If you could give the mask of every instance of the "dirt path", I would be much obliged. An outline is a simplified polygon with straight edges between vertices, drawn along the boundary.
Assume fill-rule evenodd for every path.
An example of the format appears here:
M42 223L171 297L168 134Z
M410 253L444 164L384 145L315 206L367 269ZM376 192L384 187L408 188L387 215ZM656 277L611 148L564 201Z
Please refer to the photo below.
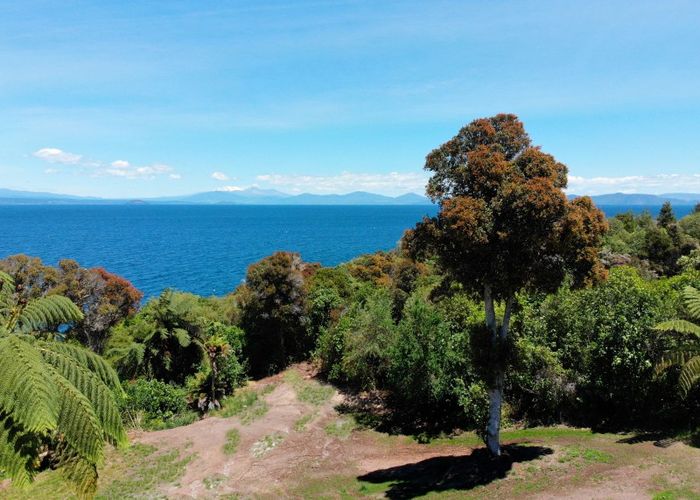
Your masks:
M160 485L158 493L173 498L306 498L322 496L326 498L374 497L408 498L426 494L442 494L447 497L552 498L650 498L653 491L673 491L692 495L700 492L700 450L679 443L665 449L656 447L650 442L621 445L619 437L586 433L562 435L543 430L541 435L528 433L527 438L505 439L508 458L496 464L474 443L446 440L430 445L421 445L403 436L388 436L371 431L353 431L349 418L338 414L335 407L344 400L342 395L312 379L308 365L299 365L282 374L261 381L254 385L268 409L256 419L210 417L188 426L134 436L133 441L154 446L161 450L181 450L192 457L180 479L172 484ZM227 431L238 429L240 440L234 454L224 454ZM301 392L326 390L327 397L306 401Z

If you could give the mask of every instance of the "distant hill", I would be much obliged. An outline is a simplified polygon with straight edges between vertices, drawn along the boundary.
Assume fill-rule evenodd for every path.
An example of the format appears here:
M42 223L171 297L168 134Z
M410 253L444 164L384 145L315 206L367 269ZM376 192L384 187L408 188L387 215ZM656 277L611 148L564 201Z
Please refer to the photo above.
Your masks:
M595 195L591 197L596 205L640 206L659 206L668 201L673 205L693 205L700 202L700 194L684 193L675 193L656 195L646 194L614 193L612 194ZM570 195L571 199L578 195Z
M214 191L178 196L138 199L109 199L93 197L85 197L42 192L20 191L0 188L0 204L208 204L257 205L428 205L432 202L424 196L414 193L409 193L395 197L360 191L344 194L314 194L306 193L294 195L271 189L250 188L236 191ZM666 201L670 201L672 205L689 206L700 202L700 193L671 193L658 195L646 194L614 193L591 196L596 205L605 206L653 207L660 206ZM570 199L577 195L569 195Z
M0 189L0 204L140 204L229 204L252 205L423 205L432 203L425 197L414 193L410 193L395 197L387 196L360 191L341 195L337 194L322 195L305 193L293 195L270 189L249 188L244 190L232 191L213 191L180 196L149 198L136 200L118 199L107 199L56 194L50 193L38 193Z

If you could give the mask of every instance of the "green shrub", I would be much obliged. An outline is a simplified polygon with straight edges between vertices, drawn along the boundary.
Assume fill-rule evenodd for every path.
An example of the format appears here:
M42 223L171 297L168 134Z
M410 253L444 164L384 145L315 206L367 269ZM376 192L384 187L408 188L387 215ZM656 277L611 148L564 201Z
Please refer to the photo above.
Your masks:
M136 381L124 383L126 395L123 405L123 411L132 415L142 412L147 420L160 420L165 421L187 411L187 403L184 389L157 380L137 379Z

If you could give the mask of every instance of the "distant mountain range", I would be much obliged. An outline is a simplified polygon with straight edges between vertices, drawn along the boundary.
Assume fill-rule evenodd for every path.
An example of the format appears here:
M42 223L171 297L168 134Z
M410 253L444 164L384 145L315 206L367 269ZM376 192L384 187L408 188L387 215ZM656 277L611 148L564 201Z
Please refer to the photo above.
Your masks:
M410 193L394 197L359 191L346 194L333 194L323 195L306 193L293 195L270 189L250 188L237 191L212 191L180 196L139 199L112 199L66 195L42 192L19 191L0 188L0 204L186 204L209 205L221 204L242 205L428 205L432 202L426 197L414 193ZM670 193L661 195L615 193L592 196L593 201L600 206L659 206L669 200L672 205L686 206L700 203L700 193ZM577 195L568 195L571 199Z
M0 204L158 204L187 204L208 205L221 204L244 205L427 205L432 204L428 198L414 193L410 193L395 197L388 196L359 191L346 194L337 194L321 195L305 193L293 195L270 189L249 188L244 190L234 191L215 191L199 193L190 195L137 199L111 199L91 197L85 197L39 192L18 191L6 189L0 189Z

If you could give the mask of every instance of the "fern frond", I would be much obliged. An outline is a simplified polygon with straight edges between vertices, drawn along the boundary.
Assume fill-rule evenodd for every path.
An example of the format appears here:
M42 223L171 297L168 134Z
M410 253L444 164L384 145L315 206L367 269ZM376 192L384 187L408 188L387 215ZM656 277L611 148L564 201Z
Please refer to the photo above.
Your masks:
M663 353L659 362L655 368L657 374L662 372L671 366L682 366L694 357L699 354L697 349L689 349L686 347L677 347L676 349L667 351Z
M98 473L96 465L86 460L68 446L63 446L58 455L58 463L59 469L64 477L73 487L79 498L92 499L97 488Z
M180 328L175 328L173 331L173 335L177 340L179 345L184 348L189 346L192 342L192 338L187 330Z
M679 388L684 395L688 393L692 387L700 378L700 356L695 356L689 360L684 364L679 377Z
M47 349L62 354L71 358L80 365L89 370L99 377L102 382L118 395L122 394L122 388L116 372L102 357L90 350L74 345L58 342L50 342L37 340L38 345L43 349Z
M45 330L58 325L75 321L80 321L83 317L81 310L68 298L58 295L52 295L40 298L30 301L19 315L18 324L19 330L23 332L38 331Z
M14 335L0 337L0 412L12 415L15 422L29 432L45 432L56 427L59 413L59 404L58 389L53 378L46 370L46 365L39 352L28 343Z
M51 365L47 365L47 369L51 372L59 390L61 401L57 425L57 430L63 437L67 444L71 448L84 459L96 464L101 463L103 458L103 449L104 433L100 425L99 419L88 398L84 395L56 370Z
M700 338L700 327L689 321L678 319L676 320L671 320L663 322L655 326L654 329L658 331L669 332L675 332L685 334L690 334Z
M14 281L12 277L8 274L4 272L0 271L0 312L4 313L4 312L8 311L11 306L12 302L12 297L15 287Z
M700 291L690 286L686 286L682 293L684 300L686 306L693 319L700 320Z
M17 425L9 415L0 413L0 467L12 480L16 485L25 486L32 481L36 471L36 457L40 442L36 433L25 433L22 427Z
M126 345L112 348L108 350L106 354L109 359L122 376L132 377L137 375L145 359L146 345L141 343L133 341Z
M42 349L42 354L45 360L50 364L81 393L88 398L98 418L107 439L114 445L122 445L126 443L126 436L119 410L114 400L114 396L106 384L94 373L82 366L74 359L62 353L50 349L50 343L47 348Z

